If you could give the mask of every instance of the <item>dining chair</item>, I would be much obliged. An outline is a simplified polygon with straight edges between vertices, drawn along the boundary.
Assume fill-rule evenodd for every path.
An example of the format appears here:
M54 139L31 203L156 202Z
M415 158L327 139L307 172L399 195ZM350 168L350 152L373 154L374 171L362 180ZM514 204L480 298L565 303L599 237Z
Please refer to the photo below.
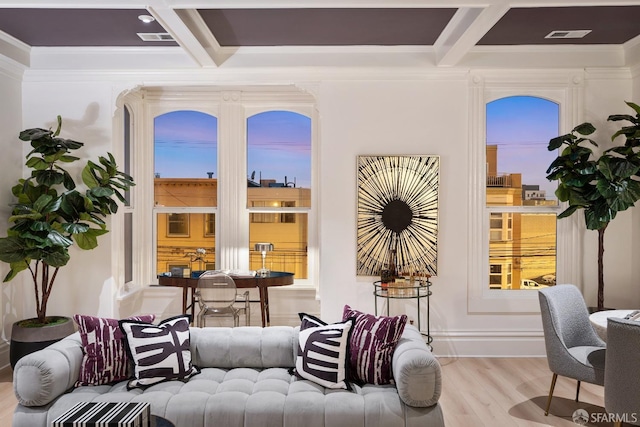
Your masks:
M554 389L558 375L577 380L576 401L578 401L581 381L599 385L604 385L606 343L599 338L589 320L589 314L582 295L576 286L568 284L552 286L539 290L539 299L545 342L548 365L553 375L544 415L548 415Z
M234 326L239 326L239 316L242 312L245 316L245 324L249 327L250 319L250 302L248 289L242 294L238 294L235 282L231 276L222 273L214 272L205 272L199 277L195 295L201 311L197 314L197 327L206 327L206 317L232 317ZM244 303L242 307L236 307L237 302Z
M605 367L604 394L604 404L606 412L615 415L615 427L622 426L622 421L635 425L640 425L640 322L632 320L610 317L607 322L607 347Z

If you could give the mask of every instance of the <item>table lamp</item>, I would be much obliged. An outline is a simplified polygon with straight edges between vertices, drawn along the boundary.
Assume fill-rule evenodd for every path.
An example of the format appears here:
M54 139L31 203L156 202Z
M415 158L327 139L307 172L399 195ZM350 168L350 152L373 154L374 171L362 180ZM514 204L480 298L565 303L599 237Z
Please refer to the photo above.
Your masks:
M261 252L262 258L262 268L256 272L261 276L267 276L270 270L266 268L265 261L266 263L266 256L267 252L273 251L274 247L272 243L256 243L254 247L255 250Z

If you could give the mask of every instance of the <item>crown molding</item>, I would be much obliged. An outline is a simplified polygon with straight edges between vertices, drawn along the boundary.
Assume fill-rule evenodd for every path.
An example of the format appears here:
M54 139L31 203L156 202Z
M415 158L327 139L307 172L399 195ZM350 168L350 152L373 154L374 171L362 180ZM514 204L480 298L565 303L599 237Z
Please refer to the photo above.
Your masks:
M23 76L26 69L24 65L0 54L0 74L13 79L17 80L21 82L23 80Z

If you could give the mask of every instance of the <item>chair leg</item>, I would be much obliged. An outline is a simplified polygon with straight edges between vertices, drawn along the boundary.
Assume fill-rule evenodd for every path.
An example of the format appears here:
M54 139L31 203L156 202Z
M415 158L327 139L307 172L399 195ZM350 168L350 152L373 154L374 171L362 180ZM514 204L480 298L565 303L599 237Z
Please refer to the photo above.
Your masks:
M576 396L575 401L578 402L581 382L578 379L577 384Z
M552 397L554 389L557 379L558 376L555 372L553 375L549 393L546 407L544 416L548 416L549 411Z

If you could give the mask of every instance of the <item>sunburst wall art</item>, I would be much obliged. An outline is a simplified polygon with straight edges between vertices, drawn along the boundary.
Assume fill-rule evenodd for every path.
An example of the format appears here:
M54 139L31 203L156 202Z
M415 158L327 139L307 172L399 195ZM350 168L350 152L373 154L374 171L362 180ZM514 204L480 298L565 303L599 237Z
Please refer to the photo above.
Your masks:
M412 155L408 156L358 156L357 165L358 192L357 245L357 276L377 276L386 267L392 250L396 250L396 267L398 272L426 273L435 276L437 272L438 188L439 190L439 156Z

